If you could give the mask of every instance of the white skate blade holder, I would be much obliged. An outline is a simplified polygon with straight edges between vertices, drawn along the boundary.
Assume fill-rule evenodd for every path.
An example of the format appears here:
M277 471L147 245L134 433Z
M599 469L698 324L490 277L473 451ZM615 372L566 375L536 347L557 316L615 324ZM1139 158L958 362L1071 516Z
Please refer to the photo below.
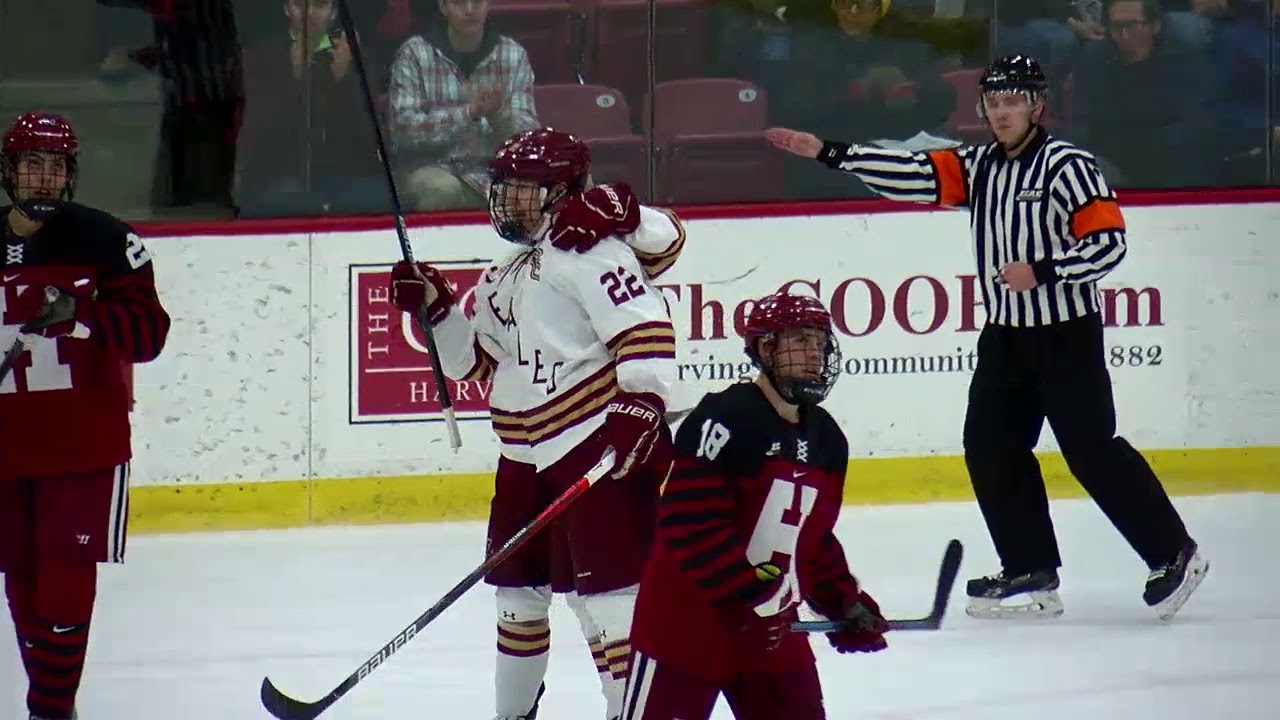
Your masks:
M984 619L1005 619L1012 620L1059 617L1064 613L1064 607L1058 592L1054 590L1040 590L1011 595L1005 598L969 597L965 613L973 618Z
M1163 621L1170 621L1187 601L1203 580L1209 569L1209 564L1197 551L1188 563L1182 583L1169 597L1154 606L1158 616Z

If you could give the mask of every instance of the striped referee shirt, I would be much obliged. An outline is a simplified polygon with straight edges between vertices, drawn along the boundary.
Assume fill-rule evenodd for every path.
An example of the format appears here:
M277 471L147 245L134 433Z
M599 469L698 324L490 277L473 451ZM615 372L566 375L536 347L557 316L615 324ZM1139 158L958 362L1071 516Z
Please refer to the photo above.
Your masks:
M817 159L827 166L854 174L873 190L888 199L969 208L976 264L989 323L1026 327L1056 323L1099 312L1100 304L1096 283L1120 264L1126 253L1125 224L1114 194L1102 176L1092 155L1041 130L1016 158L1009 158L998 143L923 153L911 153L827 141ZM1013 292L1000 281L998 270L1013 261L1031 264L1039 284L1029 291Z

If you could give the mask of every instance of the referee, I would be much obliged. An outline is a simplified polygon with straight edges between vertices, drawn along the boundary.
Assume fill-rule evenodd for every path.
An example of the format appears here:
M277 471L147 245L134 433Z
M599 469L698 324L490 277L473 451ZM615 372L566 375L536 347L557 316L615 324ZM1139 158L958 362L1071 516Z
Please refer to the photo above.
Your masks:
M1173 617L1209 569L1148 462L1117 431L1110 373L1104 357L1103 326L1096 283L1119 265L1126 253L1125 224L1121 212L1092 155L1049 134L1039 123L1044 112L1048 83L1037 61L1021 54L998 59L987 68L980 81L981 98L977 111L994 133L994 141L985 145L915 154L821 140L810 134L784 129L768 130L772 145L855 175L878 194L890 199L968 208L987 321L978 339L976 368L971 381L963 435L965 461L978 503L1002 565L1002 572L968 581L968 614L975 617L1059 616L1064 610L1058 592L1061 561L1039 464L1033 452L1047 418L1071 472L1150 569L1143 598L1164 620ZM1028 594L1029 602L1004 605L1004 599Z

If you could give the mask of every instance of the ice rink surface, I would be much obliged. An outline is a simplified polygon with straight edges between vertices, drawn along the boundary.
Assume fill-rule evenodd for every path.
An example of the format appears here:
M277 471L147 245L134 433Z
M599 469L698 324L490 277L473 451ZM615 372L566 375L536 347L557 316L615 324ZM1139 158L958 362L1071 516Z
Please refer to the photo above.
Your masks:
M873 655L836 656L821 635L815 637L830 719L891 720L1135 720L1276 720L1280 709L1280 496L1242 495L1177 500L1212 569L1202 587L1172 623L1161 624L1140 600L1146 569L1093 505L1085 501L1056 501L1053 511L1062 547L1064 617L1031 623L972 620L963 614L963 580L996 570L995 558L974 504L845 509L839 530L853 569L891 617L924 614L946 540L955 536L966 544L966 557L942 631L892 634L888 651ZM80 710L81 720L234 720L266 718L257 696L264 674L286 692L310 701L323 695L477 565L483 548L483 526L467 524L337 528L133 538L125 566L104 568ZM481 584L321 717L343 720L491 718L494 616L491 590ZM557 599L552 612L552 658L540 720L601 720L604 708L594 667L573 614ZM20 677L8 614L0 620L1 718L21 717ZM730 717L722 704L714 717Z

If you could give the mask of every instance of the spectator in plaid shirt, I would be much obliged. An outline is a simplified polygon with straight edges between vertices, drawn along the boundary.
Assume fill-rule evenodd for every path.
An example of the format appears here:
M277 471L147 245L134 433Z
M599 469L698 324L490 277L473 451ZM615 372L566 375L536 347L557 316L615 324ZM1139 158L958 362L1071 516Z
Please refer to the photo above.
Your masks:
M428 32L405 41L392 64L389 92L391 137L401 165L409 168L405 190L417 210L431 210L486 207L488 190L487 163L501 142L515 133L541 126L536 118L533 96L534 76L525 50L518 43L487 26L488 0L438 0L445 23L436 23Z

